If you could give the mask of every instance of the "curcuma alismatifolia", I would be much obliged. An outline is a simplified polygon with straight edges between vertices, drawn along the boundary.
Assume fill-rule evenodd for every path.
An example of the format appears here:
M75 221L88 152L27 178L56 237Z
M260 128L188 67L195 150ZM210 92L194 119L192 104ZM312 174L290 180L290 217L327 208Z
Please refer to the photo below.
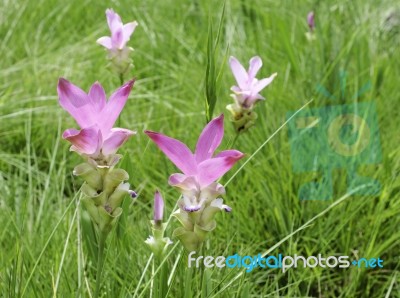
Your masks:
M97 82L92 85L88 94L65 79L61 78L57 87L60 105L72 116L80 127L80 130L74 129L66 129L62 137L72 144L70 150L79 153L86 161L75 167L73 174L80 177L85 181L82 187L83 197L81 201L87 210L98 231L106 235L110 232L117 219L122 214L121 203L126 194L136 198L136 193L130 189L130 185L126 182L129 178L128 172L115 167L122 156L115 152L136 132L126 129L113 127L127 100L133 85L134 81L130 81L114 92L107 102L105 92L101 85Z
M220 144L224 134L223 114L212 120L203 130L198 140L194 155L187 146L178 140L169 137L160 133L149 131L144 131L159 148L182 172L173 174L169 177L169 184L179 190L182 195L178 202L179 208L173 215L179 220L181 227L174 230L173 236L178 238L187 250L191 251L199 249L204 241L208 233L215 229L216 225L214 218L217 212L222 211L230 212L231 208L223 203L223 200L219 196L225 194L225 188L216 181L232 168L236 162L242 158L244 154L236 150L225 150L213 156L215 151Z

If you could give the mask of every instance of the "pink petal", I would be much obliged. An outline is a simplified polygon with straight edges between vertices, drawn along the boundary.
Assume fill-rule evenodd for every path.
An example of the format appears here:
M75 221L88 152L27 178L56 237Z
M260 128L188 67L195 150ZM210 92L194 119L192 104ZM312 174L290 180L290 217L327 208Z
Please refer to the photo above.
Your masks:
M202 163L198 165L198 178L201 188L209 185L224 175L228 171L229 171L236 162L245 155L238 151L236 155L230 155L222 157L214 158L207 160L203 161Z
M224 134L224 115L222 114L216 118L211 121L207 125L203 130L198 140L196 147L195 153L197 164L207 159L211 158L214 153L216 149L220 144Z
M238 86L232 86L230 90L236 93L241 93L242 92L242 88L241 90Z
M121 28L120 28L116 30L112 33L111 39L113 48L121 49L125 46L125 42L123 33L123 29Z
M253 105L260 100L265 100L265 98L259 94L251 94L246 97L242 104L244 106L247 108L251 107Z
M125 84L113 93L109 99L106 105L103 109L101 113L99 123L103 132L111 130L115 122L119 116L127 100L131 90L134 83L134 79Z
M260 57L258 56L254 56L256 57L251 58L250 63L248 74L248 82L251 83L256 76L257 72L259 71L262 66L262 61Z
M252 94L256 94L258 93L272 82L277 74L278 73L275 73L270 76L271 77L265 78L263 79L258 81L252 88Z
M124 41L126 42L130 40L130 36L131 36L135 29L138 25L139 24L135 21L133 22L128 23L124 25L123 26L123 31Z
M248 75L245 69L235 57L231 56L229 61L231 70L237 82L238 86L242 89L246 89L247 87L248 79Z
M194 156L186 145L181 142L177 140L164 135L160 133L149 131L144 131L156 144L159 148L184 174L189 175L195 175L197 171L197 165Z
M179 188L185 192L189 191L190 192L196 192L199 190L199 186L195 177L193 176L188 176L180 173L176 173L171 175L168 182L171 186Z
M90 155L91 156L95 156L99 154L100 149L102 142L102 135L97 127L92 127L88 128L85 128L79 131L74 129L68 129L64 132L62 137L70 142L73 146L73 150L74 150L82 154Z
M102 148L102 153L105 155L113 154L117 152L117 151L132 135L136 134L136 132L121 128L112 128L111 132L107 138L104 142Z
M99 112L105 107L106 103L106 95L104 90L100 83L96 82L91 87L88 94L94 108L97 112Z
M112 49L112 45L111 38L107 36L105 36L100 38L96 41L96 42L101 45L108 49Z
M224 157L228 157L235 158L241 155L243 155L243 153L241 153L241 152L237 150L231 149L232 150L228 150L222 151L215 156L215 158Z
M59 97L59 102L62 107L74 118L81 128L92 126L95 122L95 113L92 106L88 95L82 90L78 87L71 83L67 80L60 78L58 84L57 89Z
M117 30L121 28L122 28L122 21L119 15L116 13L111 9L107 9L106 12L106 16L108 25L110 30L112 34Z

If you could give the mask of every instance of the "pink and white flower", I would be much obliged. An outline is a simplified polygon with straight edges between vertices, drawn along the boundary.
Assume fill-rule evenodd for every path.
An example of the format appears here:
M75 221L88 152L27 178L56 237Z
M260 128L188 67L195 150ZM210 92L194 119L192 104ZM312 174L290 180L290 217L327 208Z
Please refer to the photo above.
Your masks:
M259 93L273 81L277 73L272 74L270 77L259 80L255 77L262 66L262 61L260 57L256 56L250 59L249 65L249 69L247 71L242 65L235 57L231 56L229 61L231 70L236 80L237 84L236 86L232 86L231 89L234 93L233 97L239 106L246 109L250 109L256 102L260 100L264 100L265 98L259 94Z
M169 184L179 189L184 196L180 203L181 207L184 211L191 212L197 211L204 207L205 202L211 203L217 196L225 193L224 187L216 181L232 168L236 162L242 158L244 154L236 150L225 150L213 156L215 151L220 144L224 134L223 120L225 118L221 115L210 122L203 130L198 140L194 155L187 146L178 140L169 137L160 133L149 131L144 131L159 148L182 172L170 175ZM227 205L218 206L226 211L231 211Z
M131 22L126 24L123 24L120 16L111 9L106 9L106 16L108 25L111 32L111 36L105 36L98 39L97 43L103 46L107 49L112 51L113 50L122 50L126 47L127 43L130 39L130 38L138 24L136 21Z
M71 150L93 159L98 159L105 156L115 154L120 147L136 132L122 128L113 128L113 127L127 100L134 83L134 79L128 82L114 92L107 101L105 92L102 86L97 82L92 85L88 94L67 80L60 77L57 88L60 105L75 119L81 130L73 129L69 129L65 130L62 136L72 144Z

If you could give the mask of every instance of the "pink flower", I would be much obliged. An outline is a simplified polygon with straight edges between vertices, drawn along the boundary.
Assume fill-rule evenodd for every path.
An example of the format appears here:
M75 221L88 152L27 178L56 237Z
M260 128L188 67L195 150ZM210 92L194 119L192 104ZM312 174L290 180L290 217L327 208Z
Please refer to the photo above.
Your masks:
M187 146L178 140L171 138L160 133L149 131L144 131L177 167L183 172L181 173L172 174L169 179L169 184L180 189L183 195L182 206L180 207L186 211L198 211L204 204L204 202L215 199L218 195L226 193L222 185L215 182L217 180L230 170L233 165L245 155L237 150L225 150L213 157L215 151L220 144L224 133L223 123L224 117L221 115L210 122L203 130L198 140L194 155ZM230 207L224 205L220 207L230 212Z
M108 25L111 32L111 37L107 36L102 37L97 40L97 43L103 46L109 50L123 50L126 46L126 45L138 24L136 21L128 23L124 25L121 20L120 16L111 9L107 9L106 14Z
M67 129L63 134L63 138L67 140L72 144L71 150L77 152L82 155L95 159L112 154L115 154L118 149L135 132L122 128L113 128L114 124L122 110L127 100L132 87L134 83L134 79L128 82L113 93L107 102L105 92L102 86L97 82L92 85L88 94L70 82L60 77L57 88L60 104L76 121L81 129Z
M258 100L264 100L265 98L260 95L259 92L271 83L277 74L275 73L269 77L260 80L256 79L256 75L262 66L262 61L260 57L256 56L252 58L249 63L250 65L247 72L245 69L235 57L231 56L229 61L232 72L235 78L238 85L230 88L234 93L234 97L239 106L248 109L252 107Z

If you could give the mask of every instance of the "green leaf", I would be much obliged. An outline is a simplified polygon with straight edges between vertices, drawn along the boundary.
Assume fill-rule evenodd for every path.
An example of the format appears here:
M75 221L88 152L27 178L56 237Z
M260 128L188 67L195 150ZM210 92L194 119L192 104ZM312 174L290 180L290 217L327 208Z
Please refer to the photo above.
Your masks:
M223 67L226 61L226 54L223 60L223 64L219 67L219 71L217 73L216 57L219 51L219 44L222 28L225 12L225 2L224 2L221 14L216 38L214 40L214 34L213 23L211 13L209 13L209 19L207 47L207 61L205 81L205 88L206 98L205 102L206 118L207 123L212 120L215 107L218 97L218 87Z

